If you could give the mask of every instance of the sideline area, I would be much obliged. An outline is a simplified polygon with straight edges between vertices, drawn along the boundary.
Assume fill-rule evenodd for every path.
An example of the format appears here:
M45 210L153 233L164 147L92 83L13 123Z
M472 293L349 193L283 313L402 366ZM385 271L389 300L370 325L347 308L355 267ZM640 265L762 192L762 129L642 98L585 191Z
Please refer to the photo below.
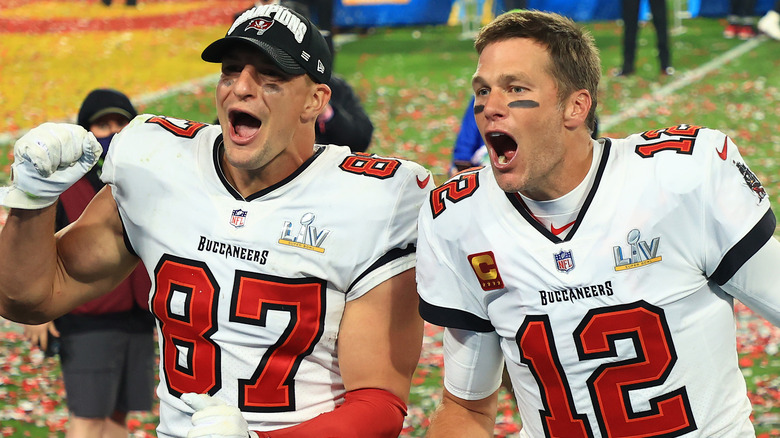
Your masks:
M225 0L182 0L174 2L158 0L142 0L137 7L126 7L123 0L115 0L109 8L97 0L62 0L58 1L4 0L0 6L0 90L0 145L9 143L34 126L49 120L71 120L84 96L92 89L100 87L118 88L131 97L158 91L214 73L213 66L201 61L199 55L206 43L223 35L226 27L241 9L240 2Z
M233 9L245 0L139 0L139 9L126 8L121 0L106 8L97 0L0 0L0 19L26 20L39 26L46 21L67 20L84 16L96 23L123 18L139 21L156 16L171 27L158 29L45 32L0 34L0 154L11 149L2 147L44 120L72 120L82 98L92 87L109 86L125 90L137 106L154 110L163 100L170 104L162 114L185 107L203 108L200 120L212 120L213 100L212 86L218 66L200 61L200 52L210 40L223 35ZM616 21L588 23L601 46L605 75L599 105L602 132L616 136L690 121L729 131L741 144L776 206L780 204L780 173L777 168L780 85L776 42L725 40L718 19L690 19L688 31L675 38L675 76L658 77L652 29L642 29L639 59L645 69L628 78L613 78L606 70L620 64L620 27ZM375 123L373 151L379 154L399 153L445 175L455 137L471 88L473 45L470 41L457 41L460 27L433 26L373 30L355 37L340 54L341 73L350 77ZM40 360L37 352L19 340L18 330L0 317L0 436L60 437L67 411L55 358L41 361L43 366L32 367L27 359ZM755 404L754 423L763 431L757 438L780 437L780 330L738 305L737 309L740 363L749 385L748 392ZM440 396L441 330L427 325L423 351L402 438L421 437ZM507 393L502 393L495 437L517 437L518 422ZM182 17L206 3L224 9L225 21L191 26ZM152 438L156 420L153 414L133 418L134 438ZM6 211L0 206L0 228L5 222ZM0 179L5 176L0 156Z
M673 81L659 88L652 93L634 101L626 110L601 118L600 129L608 131L626 120L636 117L644 111L653 106L663 103L663 98L698 81L706 75L741 56L750 52L767 40L766 36L762 35L758 37L748 40L741 44L714 58L710 61L693 70L681 74Z

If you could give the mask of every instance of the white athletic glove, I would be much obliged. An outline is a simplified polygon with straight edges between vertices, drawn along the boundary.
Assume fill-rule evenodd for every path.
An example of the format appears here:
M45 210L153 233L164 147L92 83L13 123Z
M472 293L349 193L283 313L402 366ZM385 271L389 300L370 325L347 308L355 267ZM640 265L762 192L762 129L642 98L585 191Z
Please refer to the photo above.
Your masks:
M58 196L87 173L98 160L102 152L102 148L94 135L78 125L62 123L44 123L22 136L14 145L14 160L11 171L12 186L0 189L0 204L13 208L28 209L40 209L51 205L57 200Z
M259 438L256 433L248 430L248 424L237 407L228 405L221 400L205 394L188 393L181 395L181 400L188 404L195 411L191 420L194 427L187 433L187 438Z

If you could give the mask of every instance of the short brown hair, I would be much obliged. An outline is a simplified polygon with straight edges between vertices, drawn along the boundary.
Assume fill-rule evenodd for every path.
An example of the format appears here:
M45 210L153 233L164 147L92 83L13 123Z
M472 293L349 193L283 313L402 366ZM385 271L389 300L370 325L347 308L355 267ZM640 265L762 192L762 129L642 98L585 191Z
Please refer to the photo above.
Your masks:
M528 38L546 46L551 58L549 72L557 83L559 100L561 104L567 96L580 89L585 89L591 94L592 104L585 122L592 132L595 128L595 115L597 104L597 92L601 71L599 53L591 34L580 27L572 20L559 14L530 10L509 11L499 16L480 30L475 42L476 53L481 54L485 47L489 44L515 38Z

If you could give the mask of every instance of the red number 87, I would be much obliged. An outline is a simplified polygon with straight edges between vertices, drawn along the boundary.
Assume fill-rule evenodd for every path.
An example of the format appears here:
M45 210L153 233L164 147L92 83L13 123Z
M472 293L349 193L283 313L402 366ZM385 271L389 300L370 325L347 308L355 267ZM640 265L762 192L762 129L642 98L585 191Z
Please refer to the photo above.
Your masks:
M256 273L236 271L230 307L230 322L265 327L268 310L284 311L290 314L289 323L278 341L269 347L251 377L238 381L239 407L242 411L264 412L278 412L295 410L295 375L303 358L311 353L322 334L325 314L325 282L316 278L288 279L261 275ZM219 287L208 266L202 262L164 255L155 269L156 286L152 300L152 311L159 320L162 340L163 370L169 391L174 397L189 392L215 394L221 387L221 360L220 347L211 339L219 328L217 322Z

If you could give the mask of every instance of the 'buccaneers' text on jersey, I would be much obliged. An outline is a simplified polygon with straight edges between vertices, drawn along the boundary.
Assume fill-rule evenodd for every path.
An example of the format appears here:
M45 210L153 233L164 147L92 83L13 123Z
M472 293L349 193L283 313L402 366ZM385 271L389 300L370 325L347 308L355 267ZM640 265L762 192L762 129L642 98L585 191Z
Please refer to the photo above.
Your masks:
M158 322L160 355L160 437L186 436L192 411L178 396L187 392L208 393L240 408L252 430L270 430L294 425L331 410L343 401L344 390L336 352L339 327L346 302L357 299L383 281L415 266L416 216L428 192L429 172L415 163L365 154L352 154L347 147L315 145L315 154L288 178L245 199L227 181L220 168L221 127L170 118L143 115L116 136L103 171L103 179L110 184L124 225L128 247L145 262L153 283L149 303Z
M523 436L580 438L597 437L754 436L745 384L737 362L733 298L720 287L773 236L775 220L765 191L744 162L733 142L721 132L687 124L619 139L593 141L594 158L575 220L545 224L533 215L520 195L502 192L488 168L462 173L434 190L420 214L417 275L423 318L449 328L444 336L459 339L466 347L446 353L456 359L445 364L445 386L454 396L474 400L488 396L498 387L502 360L506 359L523 423ZM748 291L738 298L777 324L780 320L780 296L751 296Z

